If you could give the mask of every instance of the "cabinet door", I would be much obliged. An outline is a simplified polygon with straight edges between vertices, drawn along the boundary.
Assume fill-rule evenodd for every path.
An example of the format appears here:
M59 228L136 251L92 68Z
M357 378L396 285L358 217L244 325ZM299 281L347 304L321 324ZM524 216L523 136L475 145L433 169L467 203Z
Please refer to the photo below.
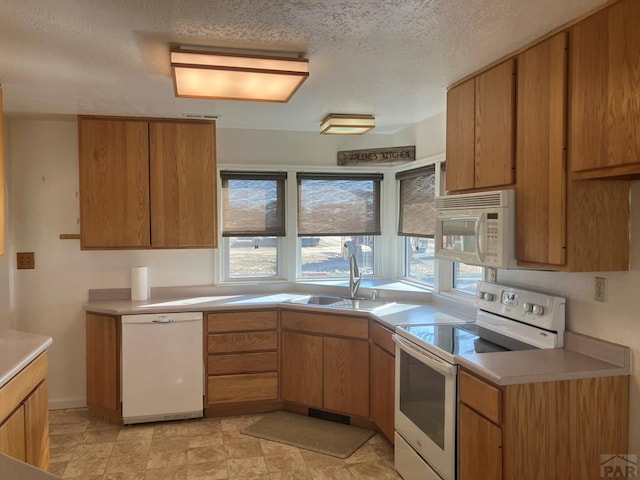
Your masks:
M31 394L24 404L25 414L26 459L28 463L45 470L49 468L49 429L48 406L48 393L47 380L45 379Z
M501 429L463 404L459 404L459 480L500 480L502 476L502 433Z
M17 410L0 425L0 452L22 461L26 461L25 424L25 410L22 404Z
M393 443L394 436L395 392L395 362L394 357L378 346L372 343L371 348L371 416L374 422L386 437Z
M471 79L449 90L447 96L446 167L446 191L466 190L474 188L475 129L475 80Z
M565 128L567 64L566 55L566 33L561 33L522 53L518 58L517 147L517 216L518 220L517 239L517 257L518 261L560 265L565 264L566 242L566 199Z
M514 154L515 86L515 60L509 60L479 75L475 79L476 96L475 113L475 188L495 187L509 185L514 183Z
M78 121L79 137L80 200L81 214L81 243L83 249L150 247L149 184L148 130L147 121L91 118L80 117Z
M284 331L282 335L281 357L282 361L282 400L306 405L317 408L322 408L323 404L323 341L322 337Z
M87 389L87 403L90 413L114 419L120 419L121 415L120 402L120 351L119 320L115 317L86 313L86 357Z
M592 178L640 172L640 91L637 86L640 75L640 28L640 3L636 0L623 0L575 25L571 31L570 72L571 76L570 145L571 166L572 172L584 172L582 178Z
M324 407L330 410L367 417L369 416L369 343L364 341L330 337L324 337L324 346L323 374L324 382Z
M215 124L211 122L196 123L152 121L149 125L150 153L152 243L154 247L216 247L216 209Z

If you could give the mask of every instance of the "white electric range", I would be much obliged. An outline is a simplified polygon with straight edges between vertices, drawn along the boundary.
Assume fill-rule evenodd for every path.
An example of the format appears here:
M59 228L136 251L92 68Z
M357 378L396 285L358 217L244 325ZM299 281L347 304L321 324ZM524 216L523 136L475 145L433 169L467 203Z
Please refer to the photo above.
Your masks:
M400 325L396 327L396 368L395 463L397 472L406 480L455 480L457 406L457 355L543 348L559 348L563 346L566 302L564 298L498 284L478 282L475 300L477 311L475 323Z

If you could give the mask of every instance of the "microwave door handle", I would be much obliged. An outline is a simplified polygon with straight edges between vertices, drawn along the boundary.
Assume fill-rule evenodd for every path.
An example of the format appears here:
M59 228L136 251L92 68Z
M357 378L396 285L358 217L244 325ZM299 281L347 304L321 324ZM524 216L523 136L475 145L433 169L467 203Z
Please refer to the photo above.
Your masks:
M444 375L454 375L456 371L456 366L443 361L421 349L419 349L396 334L392 334L393 341L403 350L424 364Z
M483 211L476 222L475 229L475 235L476 249L480 262L484 262L485 258L484 248L485 246L482 240L482 226L485 221L485 214Z

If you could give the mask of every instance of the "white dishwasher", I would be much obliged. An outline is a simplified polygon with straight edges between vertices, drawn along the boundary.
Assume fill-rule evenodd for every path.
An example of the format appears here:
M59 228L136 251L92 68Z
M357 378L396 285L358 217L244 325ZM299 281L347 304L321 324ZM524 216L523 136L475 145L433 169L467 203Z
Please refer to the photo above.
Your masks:
M203 369L203 314L199 311L182 313L122 315L122 348L121 369L122 415L124 424L203 417L204 376Z

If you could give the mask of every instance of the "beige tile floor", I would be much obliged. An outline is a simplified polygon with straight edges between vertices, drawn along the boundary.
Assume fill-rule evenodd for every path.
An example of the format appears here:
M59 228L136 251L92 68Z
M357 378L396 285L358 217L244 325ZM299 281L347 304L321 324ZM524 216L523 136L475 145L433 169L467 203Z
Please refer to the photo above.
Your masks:
M242 428L260 419L260 415L154 423L129 426L121 426L89 417L86 409L50 411L51 472L66 479L99 480L205 480L232 479L242 480L347 479L399 479L393 468L393 449L387 440L378 433L350 457L344 460L249 436L239 433Z

